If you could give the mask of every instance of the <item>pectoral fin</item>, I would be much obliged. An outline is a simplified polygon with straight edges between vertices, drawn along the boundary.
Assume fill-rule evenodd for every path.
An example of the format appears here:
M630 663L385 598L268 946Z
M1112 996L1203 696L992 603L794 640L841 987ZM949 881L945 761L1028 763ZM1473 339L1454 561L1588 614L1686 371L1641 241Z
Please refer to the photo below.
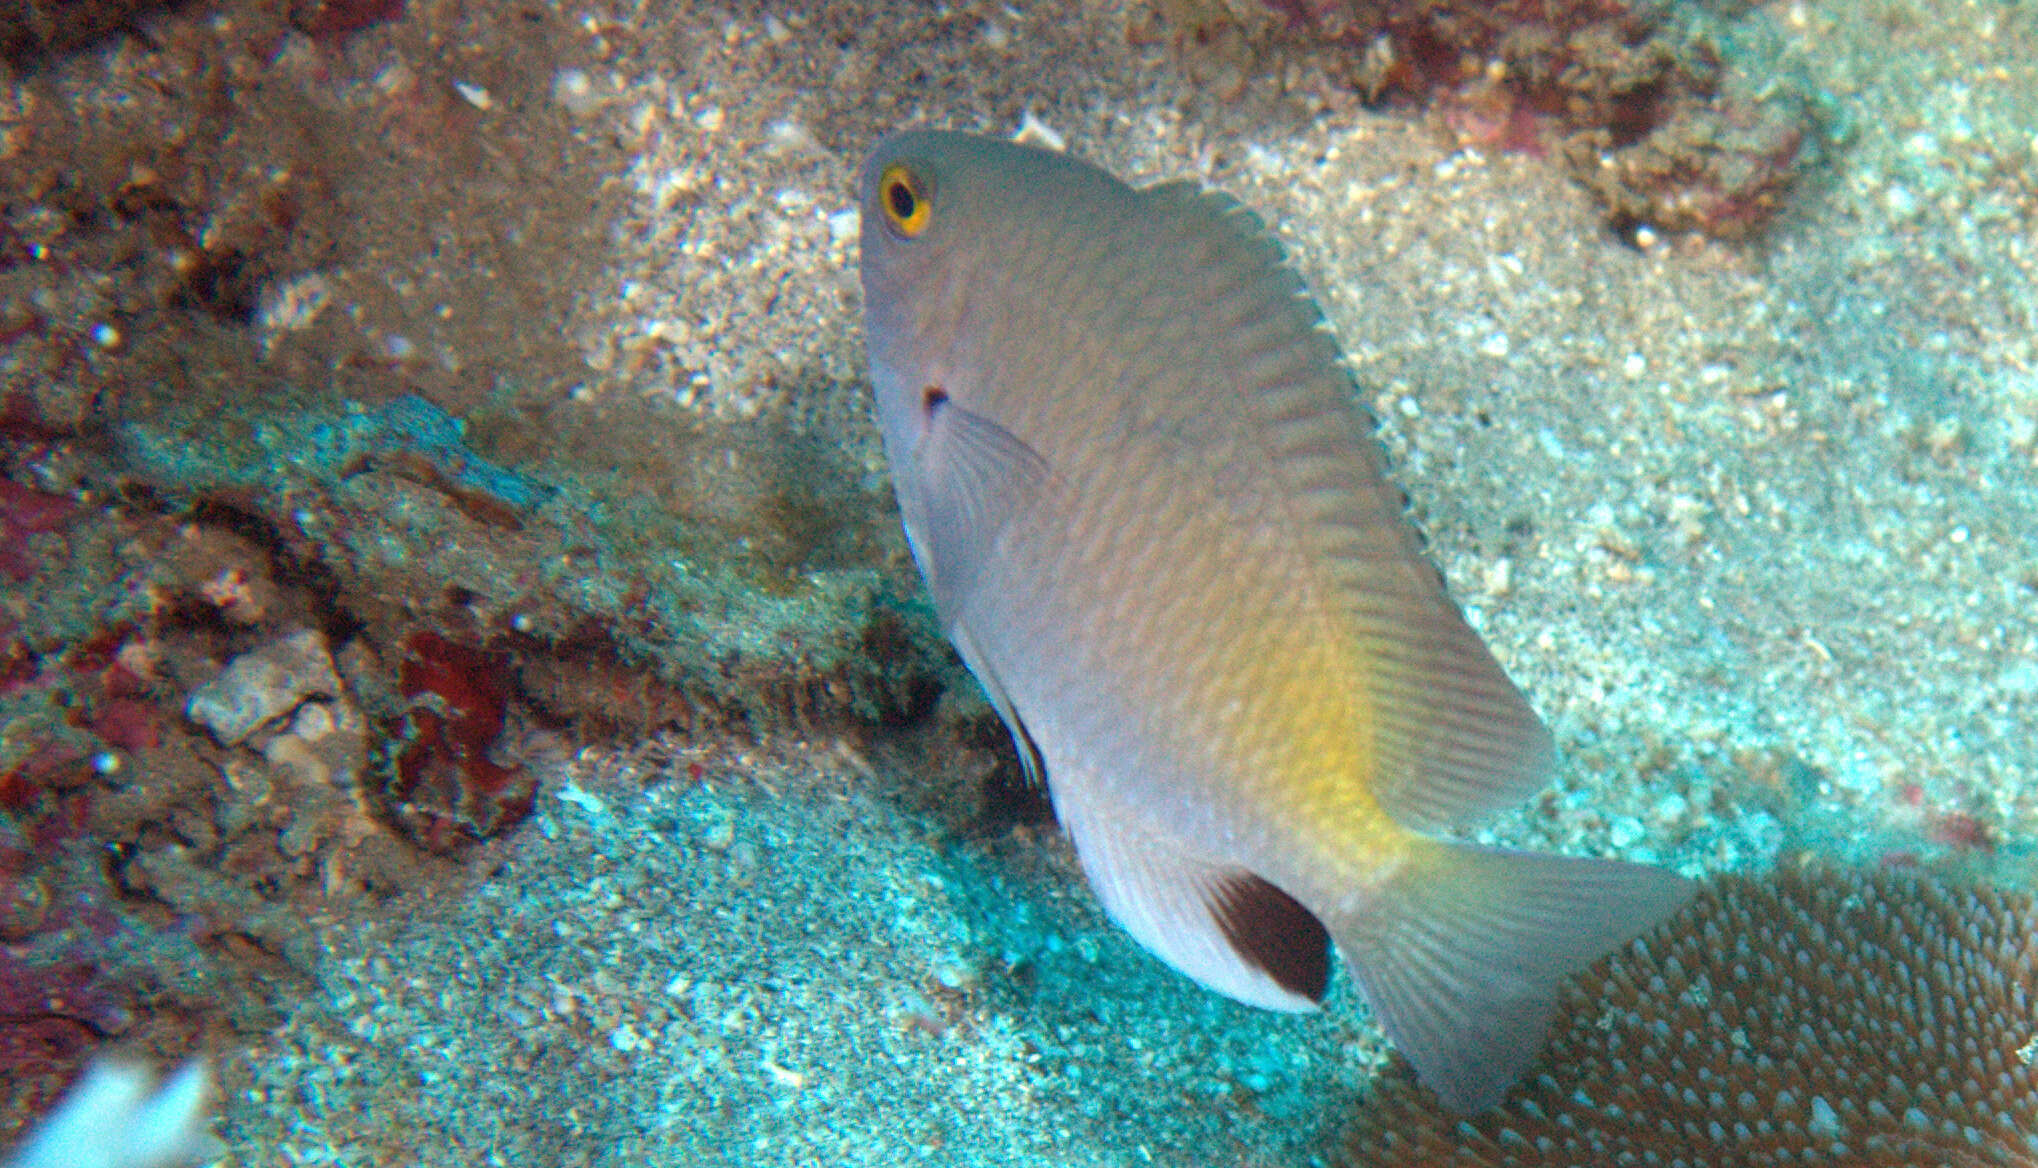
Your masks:
M913 460L915 506L907 506L908 533L945 621L952 622L976 587L980 570L1013 517L1027 512L1050 475L1045 460L1015 434L949 398L945 390L930 386L922 391L923 425Z

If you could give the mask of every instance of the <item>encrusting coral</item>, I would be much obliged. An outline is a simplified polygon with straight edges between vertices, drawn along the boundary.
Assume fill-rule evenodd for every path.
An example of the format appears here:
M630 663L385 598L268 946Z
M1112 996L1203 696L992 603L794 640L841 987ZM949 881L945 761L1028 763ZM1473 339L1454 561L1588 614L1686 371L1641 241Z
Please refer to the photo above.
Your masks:
M1838 142L1830 100L1785 61L1762 51L1764 21L1741 5L1676 5L1646 0L1259 0L1150 0L1162 26L1206 56L1250 57L1252 43L1318 48L1308 68L1351 88L1369 103L1411 100L1432 110L1437 124L1460 146L1554 155L1603 206L1608 226L1629 237L1641 227L1738 239L1761 235L1783 210L1792 190L1827 159ZM1269 17L1281 31L1266 32Z
M1659 930L1592 968L1572 985L1540 1071L1501 1107L1467 1120L1444 1110L1399 1066L1364 1110L1351 1146L1354 1163L1370 1166L1470 1165L1506 1168L1583 1164L1750 1168L1810 1164L1968 1168L2032 1164L2038 1157L2038 908L2029 894L1950 883L1909 870L1861 874L1816 870L1722 879Z

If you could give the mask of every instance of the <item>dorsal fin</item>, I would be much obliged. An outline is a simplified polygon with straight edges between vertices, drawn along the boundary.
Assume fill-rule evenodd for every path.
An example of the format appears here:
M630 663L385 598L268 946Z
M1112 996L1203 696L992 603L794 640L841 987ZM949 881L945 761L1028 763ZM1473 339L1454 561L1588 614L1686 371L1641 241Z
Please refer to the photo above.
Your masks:
M1180 223L1181 244L1201 282L1197 297L1213 325L1205 334L1227 373L1230 407L1246 416L1241 432L1259 436L1279 505L1310 542L1307 559L1320 566L1335 625L1363 657L1368 713L1376 735L1373 793L1399 822L1423 830L1468 826L1526 797L1545 782L1554 756L1548 732L1450 598L1405 514L1404 496L1388 477L1371 423L1317 306L1260 219L1228 197L1184 181L1148 187L1141 195Z

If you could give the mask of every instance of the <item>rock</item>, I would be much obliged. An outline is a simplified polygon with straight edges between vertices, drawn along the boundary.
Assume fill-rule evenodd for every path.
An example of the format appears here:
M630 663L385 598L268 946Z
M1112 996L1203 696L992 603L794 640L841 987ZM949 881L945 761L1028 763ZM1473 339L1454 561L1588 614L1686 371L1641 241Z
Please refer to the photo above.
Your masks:
M329 703L309 699L297 708L288 729L252 743L272 765L286 771L298 784L352 791L359 769L366 764L369 746L367 722L356 707L343 698Z
M224 746L240 745L262 727L292 714L305 701L316 698L337 698L343 691L324 638L317 630L301 630L233 659L214 679L194 691L185 707L188 719L206 728L216 742Z

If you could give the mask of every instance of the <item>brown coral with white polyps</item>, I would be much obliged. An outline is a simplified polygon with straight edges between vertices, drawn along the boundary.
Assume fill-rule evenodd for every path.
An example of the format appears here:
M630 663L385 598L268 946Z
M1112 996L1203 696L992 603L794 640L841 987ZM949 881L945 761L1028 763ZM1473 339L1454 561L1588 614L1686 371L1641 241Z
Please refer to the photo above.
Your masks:
M1732 1168L1796 1164L2006 1166L2038 1161L2038 910L2029 894L1949 883L1916 873L1787 872L1761 879L1725 878L1662 928L1591 970L1566 996L1565 1015L1539 1069L1502 1107L1468 1121L1443 1111L1402 1072L1392 1074L1360 1116L1353 1162L1370 1166L1624 1164Z

